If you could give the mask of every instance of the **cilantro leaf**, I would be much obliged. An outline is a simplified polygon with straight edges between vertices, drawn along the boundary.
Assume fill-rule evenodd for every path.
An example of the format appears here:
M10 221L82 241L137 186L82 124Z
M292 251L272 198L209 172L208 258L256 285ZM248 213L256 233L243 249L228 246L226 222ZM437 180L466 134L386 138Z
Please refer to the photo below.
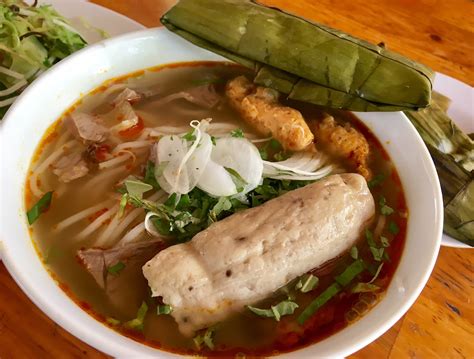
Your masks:
M119 261L114 265L107 268L107 272L113 275L118 275L126 266L123 262Z
M293 314L295 310L299 307L295 302L288 300L284 300L276 305L269 308L271 309L262 309L251 306L246 307L255 314L262 317L273 318L278 322L282 316L289 315Z
M244 134L242 130L243 129L238 128L236 129L231 131L231 136L237 138L244 138Z

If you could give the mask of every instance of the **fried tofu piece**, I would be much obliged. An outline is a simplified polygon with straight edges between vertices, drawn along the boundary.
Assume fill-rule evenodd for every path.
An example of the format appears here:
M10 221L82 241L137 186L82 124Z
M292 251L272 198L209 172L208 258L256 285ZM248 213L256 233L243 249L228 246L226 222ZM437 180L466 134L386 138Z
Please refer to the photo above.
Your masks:
M296 151L302 151L313 145L313 141L314 137L309 128L302 115L298 110L282 105L278 102L278 92L268 88L256 86L244 76L239 76L229 81L226 86L226 94L232 107L237 110L245 121L263 136L271 136L280 142L285 150Z
M328 115L322 121L312 120L309 125L315 137L318 144L319 144L332 155L346 160L353 165L355 170L367 179L370 179L371 175L368 165L369 151L369 146L365 137L348 123L341 125L337 123L333 117Z

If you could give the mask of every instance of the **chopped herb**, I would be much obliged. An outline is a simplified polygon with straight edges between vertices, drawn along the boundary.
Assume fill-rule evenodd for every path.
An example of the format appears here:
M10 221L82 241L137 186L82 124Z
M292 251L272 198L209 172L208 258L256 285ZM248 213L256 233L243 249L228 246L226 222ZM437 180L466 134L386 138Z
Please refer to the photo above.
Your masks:
M319 278L311 274L304 274L299 280L296 285L295 289L299 290L303 293L305 293L309 292L317 287L319 283Z
M362 260L356 260L345 269L344 272L337 276L335 279L336 282L331 285L310 303L299 316L297 320L300 325L302 325L328 301L341 291L342 288L347 285L361 273L364 269L364 265Z
M155 165L152 161L148 161L146 167L144 182L152 186L155 190L159 190L160 188L155 176Z
M380 273L384 264L385 263L381 263L378 267L374 276L373 277L369 282L369 283L373 283L376 280Z
M280 321L281 316L290 315L294 313L295 309L299 307L295 302L289 300L285 300L270 308L271 309L262 309L250 306L246 307L255 314L259 316L270 318L274 318L276 321Z
M352 293L357 293L372 292L377 291L381 288L378 286L370 283L366 283L360 282L356 284L351 290Z
M283 161L287 159L291 156L291 153L285 151L281 151L279 152L278 152L273 156L276 161Z
M139 309L138 308L137 317L123 324L125 325L123 326L133 329L141 331L143 330L144 321L146 314L148 310L148 306L146 302L142 302L142 303Z
M233 169L228 167L224 167L227 172L231 175L233 181L236 186L237 190L239 193L243 191L245 186L248 184L241 176L237 171Z
M209 349L213 350L214 348L213 337L216 329L213 327L207 329L204 333L204 334L197 335L197 336L193 338L193 340L196 346L199 350L201 349L203 344L205 344Z
M368 229L366 229L365 234L366 240L370 247L376 247L376 244L373 238L373 236L372 232Z
M275 151L281 151L283 148L279 141L275 139L272 138L268 143L269 147Z
M117 275L124 269L126 265L122 262L120 261L114 265L107 268L107 272L113 275Z
M228 197L220 197L218 201L212 209L210 215L213 219L215 222L217 219L217 215L218 217L221 213L221 212L230 210L232 208L232 204Z
M107 317L106 320L107 323L114 326L120 325L121 323L120 321L116 319L111 317Z
M392 208L387 205L386 206L386 201L385 197L382 196L379 201L380 209L381 214L386 216L391 214L395 211Z
M136 197L140 199L143 198L143 194L153 189L153 186L147 183L134 179L131 179L124 181L125 186L129 195Z
M40 216L40 215L48 210L51 204L53 192L51 191L43 195L38 201L31 209L27 211L27 217L29 225L32 225Z
M261 147L263 148L259 148L259 152L262 159L263 160L268 160L268 153L266 147Z
M384 253L384 248L379 248L370 246L370 250L373 256L374 260L379 261L381 261Z
M388 229L391 234L395 235L399 233L399 228L397 224L395 222L391 221L390 220L388 227Z
M390 245L388 238L387 238L383 236L381 236L380 239L382 246L385 248L389 247Z
M214 146L216 145L216 137L211 135L211 141Z
M124 193L121 198L119 205L118 217L121 218L123 215L126 207L128 203L128 201L130 197L128 193Z
M243 129L238 128L236 129L231 131L231 136L237 138L244 138L244 134L242 130Z
M358 248L355 246L353 246L350 251L350 254L353 259L358 259Z
M195 130L194 129L190 131L189 132L182 136L182 139L186 140L190 142L194 142L196 139L195 133L194 135Z
M172 307L169 305L165 304L163 305L158 305L157 308L157 315L167 315L171 313L172 311Z
M368 181L368 187L371 189L380 185L385 180L386 176L383 174L379 174L375 176L374 176L372 180Z

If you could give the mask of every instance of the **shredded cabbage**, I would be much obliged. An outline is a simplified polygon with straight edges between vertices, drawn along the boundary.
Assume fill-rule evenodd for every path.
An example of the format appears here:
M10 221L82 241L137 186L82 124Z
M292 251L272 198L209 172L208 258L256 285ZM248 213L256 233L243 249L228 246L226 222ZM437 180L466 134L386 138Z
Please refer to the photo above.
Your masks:
M3 0L0 4L0 121L11 104L26 86L41 73L62 59L86 46L86 42L72 27L65 18L58 14L51 5L29 6L22 1L14 0Z

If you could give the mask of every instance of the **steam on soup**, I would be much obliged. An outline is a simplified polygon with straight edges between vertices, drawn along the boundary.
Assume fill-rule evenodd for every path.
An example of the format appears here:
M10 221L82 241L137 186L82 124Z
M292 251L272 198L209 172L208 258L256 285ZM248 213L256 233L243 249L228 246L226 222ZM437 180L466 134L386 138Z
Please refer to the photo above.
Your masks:
M407 218L405 200L397 172L377 139L352 114L281 99L275 91L252 85L252 73L231 63L180 63L144 71L106 83L75 104L44 136L27 179L26 202L34 239L44 263L67 291L89 313L117 331L152 346L178 353L213 355L263 355L294 350L327 337L356 320L378 302L389 284L403 248Z

